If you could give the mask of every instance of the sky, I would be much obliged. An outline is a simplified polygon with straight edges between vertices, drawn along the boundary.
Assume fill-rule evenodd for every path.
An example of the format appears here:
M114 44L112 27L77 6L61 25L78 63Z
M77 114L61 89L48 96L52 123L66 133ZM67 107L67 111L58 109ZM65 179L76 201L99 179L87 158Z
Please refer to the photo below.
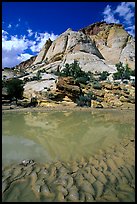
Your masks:
M37 55L48 38L49 38L53 41L62 33L66 31L68 28L72 28L72 30L76 31L89 25L98 22L105 21L108 23L121 23L129 34L135 36L135 2L2 2L2 67L12 67L17 65L21 62L26 60L33 56Z

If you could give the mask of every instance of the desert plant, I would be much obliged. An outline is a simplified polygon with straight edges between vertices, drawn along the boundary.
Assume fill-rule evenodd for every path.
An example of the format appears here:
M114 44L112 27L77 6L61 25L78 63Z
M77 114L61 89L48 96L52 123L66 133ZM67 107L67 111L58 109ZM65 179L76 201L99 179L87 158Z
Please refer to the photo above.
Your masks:
M61 70L60 75L63 76L67 76L65 77L69 76L73 77L75 79L79 78L78 79L79 81L81 76L82 77L84 77L83 79L81 78L81 80L83 80L85 84L85 81L90 79L88 75L88 73L87 73L81 69L77 60L74 60L74 62L70 64L66 63L65 66L65 68Z
M38 70L36 76L38 81L39 80L43 77L41 77L41 72L42 71Z
M115 80L120 79L123 81L125 79L130 79L130 77L133 73L134 74L133 70L131 70L128 66L128 64L127 64L124 66L122 62L120 62L115 65L117 68L117 73L116 71L113 75L113 79Z
M102 86L98 81L94 81L92 84L92 87L95 89L101 89L102 87Z
M91 100L92 100L94 96L92 92L90 92L84 95L80 95L76 100L77 105L82 107L86 106L87 107L91 107Z
M32 106L36 107L38 103L37 98L36 97L32 97L31 99L30 106Z
M98 79L102 80L106 80L108 75L110 74L106 71L104 71L100 74L100 78Z
M82 77L77 77L76 79L76 83L78 83L87 84L89 79L89 77L88 76L84 76Z
M15 97L16 101L16 105L17 103L17 99L21 99L23 95L24 88L23 87L23 81L19 79L15 78L12 79L8 81L7 80L6 86L8 95L11 100Z

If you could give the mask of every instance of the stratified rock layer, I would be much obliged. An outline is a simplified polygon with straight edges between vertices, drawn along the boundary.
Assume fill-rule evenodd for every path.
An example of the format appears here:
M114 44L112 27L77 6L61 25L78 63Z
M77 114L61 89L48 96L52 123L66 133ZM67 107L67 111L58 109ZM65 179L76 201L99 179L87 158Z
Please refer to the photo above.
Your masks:
M114 64L119 63L119 61L123 62L125 65L126 63L128 64L130 68L134 69L135 67L135 42L133 37L132 37L126 32L121 24L113 24L115 23L108 24L105 22L100 22L88 26L80 30L81 31L91 38L95 43L97 47L108 64Z

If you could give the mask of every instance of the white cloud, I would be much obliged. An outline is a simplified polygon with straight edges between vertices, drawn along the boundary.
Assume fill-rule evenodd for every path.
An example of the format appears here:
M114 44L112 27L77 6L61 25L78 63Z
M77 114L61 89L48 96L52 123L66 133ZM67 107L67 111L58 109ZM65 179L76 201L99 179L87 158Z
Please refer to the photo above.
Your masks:
M134 36L135 32L135 25L127 27L126 28L126 29L130 35Z
M4 30L2 30L2 38L6 40L7 38L8 32Z
M20 61L24 61L32 57L34 55L27 54L29 53L25 53L23 54L19 54L21 55L16 58Z
M134 10L135 5L134 2L122 2L121 4L117 6L116 10L114 12L118 14L119 16L123 17L123 18L125 22L123 23L130 24L132 23L132 19L134 16L135 15Z
M112 10L110 5L107 5L103 13L104 14L104 18L103 21L106 21L108 23L119 23L119 20L115 19L113 10Z
M112 9L110 5L107 5L104 10L102 14L103 14L103 21L106 21L108 23L120 23L124 25L126 31L127 29L128 31L128 32L134 36L134 29L135 31L134 25L131 24L134 24L135 11L134 10L135 6L135 2L122 2L120 3L119 3L117 7L115 8L117 9ZM134 27L131 27L132 26ZM127 28L128 26L128 29Z
M135 8L135 2L127 2L128 5L134 8Z
M15 27L19 27L19 24L16 24Z
M28 43L27 38L25 41L23 38L19 38L16 36L10 36L10 39L8 39L9 37L8 33L3 32L2 37L2 66L5 67L5 66L7 67L11 67L16 65L20 63L22 59L18 57L25 52L23 51L26 50L28 47Z
M28 42L23 40L25 39L19 39L15 36L11 36L11 39L9 40L3 40L2 44L2 48L8 51L14 50L18 50L22 52L23 50L27 49L27 45L28 47L27 43Z
M14 36L9 34L7 31L3 30L2 31L2 67L12 67L19 64L20 62L24 61L37 54L45 43L48 38L49 38L53 41L59 36L52 33L51 34L46 32L44 33L40 33L34 32L30 29L29 29L27 30L28 34L27 36L25 35L21 36L15 35ZM33 39L32 41L32 34L34 34ZM31 36L31 40L30 38ZM31 53L33 54L30 54Z
M11 28L13 26L10 24L9 23L8 28Z
M34 52L39 52L45 43L47 39L48 41L49 37L53 42L58 36L59 35L56 35L53 33L50 34L46 32L44 33L37 33L36 31L35 36L35 41L38 42L34 44L29 48Z
M28 32L28 36L30 37L34 34L33 33L31 29L28 29L27 32Z

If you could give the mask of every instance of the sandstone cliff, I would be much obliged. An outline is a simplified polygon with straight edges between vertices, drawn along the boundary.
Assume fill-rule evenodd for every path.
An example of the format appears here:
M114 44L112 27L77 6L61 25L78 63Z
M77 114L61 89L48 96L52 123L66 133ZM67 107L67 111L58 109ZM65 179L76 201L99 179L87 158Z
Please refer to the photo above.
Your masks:
M127 33L121 24L113 24L115 23L108 24L105 22L99 22L90 25L77 31L73 31L69 27L65 32L58 36L58 38L52 42L50 39L46 41L38 55L31 58L25 61L14 67L15 70L20 73L24 72L24 69L28 73L36 72L41 69L45 69L49 74L50 72L58 69L62 69L66 63L71 63L75 60L79 61L80 67L85 71L89 71L93 72L93 73L97 71L102 72L102 71L115 72L116 70L115 64L121 61L125 64L128 64L131 69L135 69L135 40L132 36Z
M27 67L31 66L32 64L35 60L37 56L34 56L29 59L20 63L20 64L15 66L14 68L13 66L14 70L16 70L20 72L24 72L25 71Z
M135 42L134 38L127 33L121 24L113 24L115 23L108 24L105 22L99 22L94 24L93 24L86 27L80 30L81 31L85 34L90 37L92 41L94 41L98 49L102 55L105 59L106 63L114 65L113 64L119 63L118 62L120 61L124 63L125 65L126 63L128 64L130 68L134 69L135 67Z
M105 59L102 55L100 51L98 49L95 43L91 40L89 36L80 31L79 32L73 31L69 28L68 30L61 34L49 47L45 55L44 49L45 45L43 46L42 51L38 54L37 58L41 59L46 60L47 65L44 65L44 68L48 70L53 70L53 65L55 69L59 68L62 69L66 63L71 63L75 60L79 61L79 63L82 69L86 71L93 71L91 72L100 71L108 71L112 72L116 70L114 69L107 64L105 63ZM36 59L33 64L34 65L38 64L37 63Z

